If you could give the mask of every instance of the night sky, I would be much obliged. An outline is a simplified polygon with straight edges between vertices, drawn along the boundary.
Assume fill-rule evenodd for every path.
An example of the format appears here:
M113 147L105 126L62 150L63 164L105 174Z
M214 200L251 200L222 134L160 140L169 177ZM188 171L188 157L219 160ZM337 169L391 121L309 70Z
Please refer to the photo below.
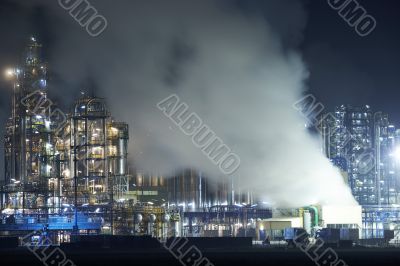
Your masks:
M398 101L400 94L398 87L400 76L398 72L400 61L400 35L398 29L400 22L400 3L395 0L360 0L359 2L377 21L377 27L372 34L366 37L360 37L355 32L324 0L300 1L303 5L307 15L305 28L302 36L290 37L298 43L298 48L310 70L309 89L325 105L329 108L339 104L369 104L376 110L381 110L389 113L393 122L400 123L400 115L398 111ZM0 52L1 64L3 68L16 63L27 36L34 32L39 38L46 48L44 52L52 52L52 45L55 40L62 38L63 28L63 18L59 18L49 10L48 6L54 6L56 1L46 0L42 1L0 0L0 28L2 39ZM264 2L275 2L266 0L254 0L250 1L237 1L243 10L250 9L256 9L268 15ZM0 99L1 107L7 106L9 99L4 94ZM274 14L284 20L289 19L284 14ZM2 79L1 90L8 90ZM25 2L38 2L27 6ZM101 10L106 17L108 10ZM74 25L77 31L81 30L78 25ZM2 108L2 112L9 110Z
M400 23L400 2L393 0L374 1L370 0L360 0L359 2L377 21L377 27L372 34L366 37L359 37L336 12L330 8L326 1L297 1L304 4L307 17L303 36L295 38L299 48L311 73L309 81L309 90L329 108L339 104L369 104L376 110L382 110L389 113L393 122L400 123L400 115L397 109L398 101L400 94L398 87L400 76L398 72L400 61L400 35L397 30ZM35 33L46 48L44 52L51 51L53 42L57 39L62 37L64 23L45 6L54 6L56 1L32 1L39 3L32 5L26 6L25 1L11 0L1 0L0 5L0 29L2 36L2 43L0 52L1 64L3 68L13 65L17 62L26 39L31 33ZM239 1L240 6L245 10L246 8L257 9L268 14L263 0ZM4 95L0 99L1 108L8 104L9 99ZM6 86L2 79L1 90L7 90ZM282 21L286 19L285 14L280 14ZM103 14L107 15L107 10L102 10ZM76 24L76 30L81 30ZM2 112L9 110L3 108Z
M400 126L400 112L398 107L400 76L397 72L400 68L400 37L398 28L400 24L400 2L395 0L359 0L359 3L377 20L377 27L369 36L361 37L323 0L288 1L270 0L235 1L218 1L225 6L234 6L250 17L254 14L261 14L265 19L278 33L281 37L283 45L299 52L303 58L310 75L306 82L310 92L329 109L336 105L346 104L359 105L370 104L374 111L383 111L389 113L391 121ZM109 25L103 36L93 39L53 0L32 1L28 0L0 0L0 32L1 36L0 57L0 69L15 65L28 36L34 33L45 48L44 55L50 66L50 96L63 107L69 106L79 90L90 87L94 89L101 78L93 65L83 51L75 62L81 71L77 74L70 70L76 67L69 61L65 66L60 60L65 51L59 50L64 42L73 43L72 36L79 36L79 40L86 40L96 49L98 58L105 56L109 51L102 51L102 42L113 34L129 34L115 30L112 19L114 10L100 1L90 1L108 19ZM0 79L0 90L3 94L0 98L0 125L4 124L5 118L10 115L10 87L5 79ZM173 60L177 61L190 57L190 52L179 53ZM116 41L109 48L117 50L125 45ZM78 41L73 46L65 49L78 50L83 49ZM281 2L291 2L291 11L281 6ZM120 18L129 24L129 17L124 18L128 11ZM123 1L116 0L111 2L124 6ZM155 11L158 7L157 1L153 1ZM276 4L278 12L270 8ZM106 57L104 64L109 64ZM114 67L119 62L112 62ZM207 13L203 17L207 21ZM0 132L4 129L1 125Z

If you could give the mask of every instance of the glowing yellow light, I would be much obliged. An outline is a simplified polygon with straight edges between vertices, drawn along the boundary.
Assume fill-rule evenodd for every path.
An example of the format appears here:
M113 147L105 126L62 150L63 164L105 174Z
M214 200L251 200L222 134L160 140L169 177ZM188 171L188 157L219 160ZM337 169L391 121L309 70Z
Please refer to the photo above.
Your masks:
M67 178L71 177L70 176L70 170L69 169L65 169L62 173L63 176Z
M5 74L7 78L11 78L14 74L14 70L10 68L11 69L6 69Z

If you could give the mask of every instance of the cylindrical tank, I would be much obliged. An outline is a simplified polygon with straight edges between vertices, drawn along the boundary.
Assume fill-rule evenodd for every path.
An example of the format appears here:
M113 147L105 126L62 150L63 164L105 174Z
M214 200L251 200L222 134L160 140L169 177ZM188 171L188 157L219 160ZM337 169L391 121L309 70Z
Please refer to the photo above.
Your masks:
M120 175L122 175L126 174L126 163L127 157L126 159L127 149L126 151L127 145L127 140L125 139L120 138L119 141L119 149L118 147L119 153L119 158L120 156L119 163L119 171L118 171Z
M153 223L156 221L156 215L154 214L150 214L149 216L149 220L152 224Z
M175 221L174 223L174 227L173 234L175 237L179 237L180 235L180 223L179 221Z
M251 226L249 227L254 229L256 226L256 222L252 217L249 221L250 225Z
M164 214L162 220L165 224L166 223L170 221L170 215L166 214Z
M311 234L311 213L307 210L306 209L303 213L303 226L307 233L310 234Z
M149 215L148 230L148 234L152 236L154 236L155 232L155 226L156 216L155 214L151 214Z
M135 215L134 220L136 224L138 224L142 222L143 218L142 214L138 213L136 214Z

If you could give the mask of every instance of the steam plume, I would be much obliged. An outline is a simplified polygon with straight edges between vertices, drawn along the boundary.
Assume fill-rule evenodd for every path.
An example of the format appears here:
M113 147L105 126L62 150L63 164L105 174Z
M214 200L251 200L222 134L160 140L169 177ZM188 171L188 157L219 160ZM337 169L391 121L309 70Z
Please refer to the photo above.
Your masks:
M72 87L77 86L86 78L89 69L99 88L98 94L107 98L113 114L117 119L127 121L131 129L130 157L138 168L154 173L155 169L163 175L177 168L191 166L202 170L215 179L221 178L221 173L188 138L155 107L157 103L174 92L189 105L189 110L198 114L211 128L241 158L241 166L233 177L242 189L249 188L263 199L277 206L301 206L318 203L327 204L354 204L354 200L339 172L322 154L318 142L304 128L304 119L292 106L301 96L305 89L304 83L309 74L300 56L291 46L298 43L305 20L305 15L300 5L294 1L268 1L266 19L251 8L245 12L231 1L178 1L118 1L118 4L110 1L93 1L93 5L107 18L109 25L104 34L97 38L92 38L63 10L56 6L57 16L64 16L65 28L57 43L51 60L55 70L64 80L73 81ZM76 94L59 91L59 95ZM287 21L287 25L281 25L282 21Z

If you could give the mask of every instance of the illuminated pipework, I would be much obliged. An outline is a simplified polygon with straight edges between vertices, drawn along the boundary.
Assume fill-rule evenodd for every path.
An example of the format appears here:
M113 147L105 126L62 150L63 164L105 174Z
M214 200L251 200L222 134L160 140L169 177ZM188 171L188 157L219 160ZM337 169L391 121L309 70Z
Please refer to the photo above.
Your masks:
M54 107L50 104L41 105L36 102L22 104L21 99L35 91L40 101L51 102L47 97L47 68L38 55L40 46L33 37L29 43L22 66L5 72L8 78L13 79L14 85L12 116L7 124L5 143L6 178L7 184L0 187L1 210L10 209L21 217L48 220L51 214L63 218L74 216L74 228L82 228L75 225L79 215L84 220L83 213L96 213L97 217L103 219L104 227L113 228L112 224L113 218L107 216L112 208L123 203L129 206L134 202L140 201L155 207L159 206L188 211L202 210L213 205L245 205L253 202L251 194L247 193L248 197L242 197L240 189L235 195L232 180L228 179L215 186L208 183L202 173L192 169L178 171L174 176L162 176L155 172L144 175L139 174L133 179L129 174L127 159L128 153L129 129L126 123L113 121L109 113L104 100L100 98L84 96L77 100L71 113L67 115L66 124L56 132L52 131L58 125L49 116ZM72 227L71 221L59 228ZM96 224L88 227L99 228Z
M1 206L12 204L12 202L21 202L17 207L24 208L36 208L43 207L43 197L47 197L50 189L57 189L56 185L50 186L48 179L53 177L53 172L55 160L55 152L50 143L53 143L53 136L50 131L51 122L46 118L51 111L51 107L45 104L41 104L36 100L40 98L42 102L40 103L45 103L47 98L47 67L40 57L40 50L41 46L34 37L31 37L26 47L23 59L20 66L10 69L6 72L7 76L13 83L12 108L12 113L6 125L5 144L5 180L6 190L10 192ZM37 97L29 97L32 93ZM58 193L51 192L52 196ZM13 192L17 190L22 193Z
M108 170L111 176L112 174L113 186L113 196L114 200L125 199L127 194L129 190L129 179L127 162L128 148L129 133L128 124L120 122L110 121L107 125L107 146L108 166Z
M59 173L63 179L63 189L65 193L66 204L74 204L74 197L71 196L74 189L74 183L76 178L78 197L78 204L90 204L109 203L112 199L116 200L123 197L129 189L127 160L129 133L127 124L113 121L108 111L104 100L100 98L84 96L76 102L73 111L69 117L67 124L57 138L57 142L56 146L59 153Z
M327 116L321 123L323 142L323 150L329 159L337 166L341 168L350 186L355 199L362 205L385 205L398 204L399 200L399 187L396 181L397 177L397 167L396 159L394 155L396 147L396 130L394 126L389 123L388 115L381 112L373 113L369 105L360 107L346 106L343 105L336 108L332 116Z
M113 122L108 123L107 127L108 131L108 138L107 143L108 149L109 163L108 167L109 167L110 172L114 173L114 175L127 175L127 161L129 133L128 124L119 122Z
M109 115L103 99L91 97L83 97L76 102L74 110L70 117L69 124L70 128L66 136L63 141L70 143L69 149L69 173L71 177L76 177L79 195L79 204L92 203L98 203L108 198L106 194L108 185L107 174L108 173L106 159L106 137L107 133L106 129L106 125ZM75 179L70 179L68 187L73 187Z

